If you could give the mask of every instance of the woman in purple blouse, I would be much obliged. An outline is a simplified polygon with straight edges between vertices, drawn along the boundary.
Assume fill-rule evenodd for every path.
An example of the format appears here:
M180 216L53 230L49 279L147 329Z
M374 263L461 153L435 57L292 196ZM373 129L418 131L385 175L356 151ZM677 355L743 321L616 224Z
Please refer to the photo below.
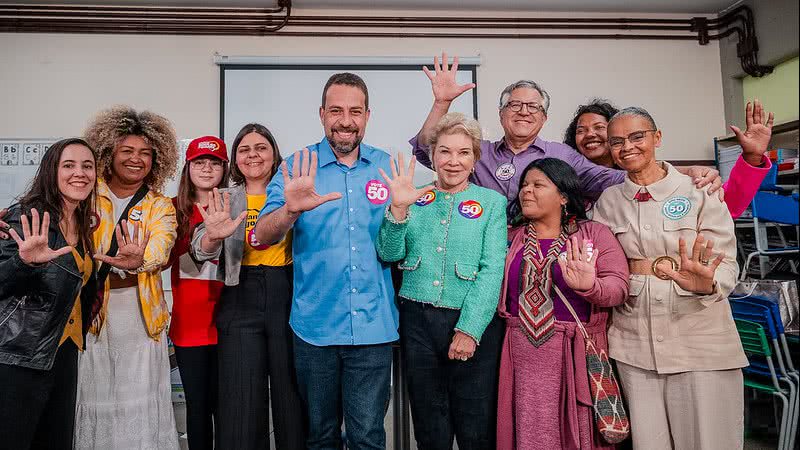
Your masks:
M521 223L509 231L510 245L506 260L504 280L498 310L507 323L501 361L498 412L498 450L572 448L593 449L614 447L604 443L593 422L592 402L585 363L584 338L577 330L575 320L556 291L560 290L570 303L599 349L607 349L606 324L610 308L623 303L627 295L629 273L625 253L606 225L587 220L576 172L569 164L555 158L543 158L530 163L522 173L518 200L521 212Z

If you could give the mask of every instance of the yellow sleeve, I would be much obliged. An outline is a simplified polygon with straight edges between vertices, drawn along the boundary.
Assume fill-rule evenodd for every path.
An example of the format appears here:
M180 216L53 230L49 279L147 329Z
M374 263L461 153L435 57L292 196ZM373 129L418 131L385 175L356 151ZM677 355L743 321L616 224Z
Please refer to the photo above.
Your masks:
M153 204L150 215L144 229L150 232L150 239L145 250L144 264L137 272L144 272L161 271L162 267L167 263L171 251L176 239L177 233L176 212L170 199L162 196L153 199Z

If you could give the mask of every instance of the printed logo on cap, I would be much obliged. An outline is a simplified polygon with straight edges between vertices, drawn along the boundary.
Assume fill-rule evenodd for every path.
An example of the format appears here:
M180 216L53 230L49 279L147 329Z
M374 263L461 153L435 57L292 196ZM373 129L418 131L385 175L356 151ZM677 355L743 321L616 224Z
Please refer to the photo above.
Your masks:
M458 212L464 217L468 219L476 219L482 216L483 210L482 205L478 201L472 200L468 200L460 203L458 207Z
M436 195L435 191L432 190L428 190L423 196L418 199L415 203L418 206L425 206L430 204L436 199Z
M368 181L365 187L365 190L367 198L370 202L377 205L384 204L388 199L389 195L389 191L387 186L382 182L378 180L373 179L373 180Z
M496 169L495 174L497 179L502 181L506 181L512 178L516 172L515 166L511 163L503 163Z
M207 149L213 152L217 151L219 149L219 145L217 142L213 141L202 141L197 144L198 149Z
M667 200L662 208L662 214L666 217L672 220L677 220L683 218L688 214L692 207L691 201L687 197L677 196L678 197L673 197Z

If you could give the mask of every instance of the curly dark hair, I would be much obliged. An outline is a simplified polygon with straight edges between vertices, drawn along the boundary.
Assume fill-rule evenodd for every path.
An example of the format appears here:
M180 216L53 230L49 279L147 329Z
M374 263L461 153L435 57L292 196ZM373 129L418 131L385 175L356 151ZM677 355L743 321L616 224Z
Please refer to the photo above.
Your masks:
M95 151L97 162L98 175L103 177L106 181L110 178L114 152L117 145L126 137L132 135L139 136L153 147L153 162L151 171L145 180L145 184L150 188L161 192L168 179L174 177L177 168L178 152L176 134L169 120L159 115L149 111L138 112L130 106L119 105L102 111L93 119L84 133L85 139Z
M576 109L574 116L564 133L563 142L577 151L576 136L577 124L581 115L588 113L593 113L604 117L607 121L611 119L612 116L618 112L618 108L617 108L604 99L592 99L589 104L581 105Z

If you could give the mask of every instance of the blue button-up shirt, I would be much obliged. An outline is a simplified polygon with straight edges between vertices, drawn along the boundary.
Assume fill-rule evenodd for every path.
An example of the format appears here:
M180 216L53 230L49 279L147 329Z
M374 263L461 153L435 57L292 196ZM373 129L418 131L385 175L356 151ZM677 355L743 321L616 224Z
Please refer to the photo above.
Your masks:
M341 192L342 199L330 201L300 215L293 227L294 291L290 319L291 328L303 340L313 345L363 345L391 342L398 339L398 312L395 304L390 265L379 261L376 252L375 241L390 197L377 168L391 174L388 153L362 143L359 148L359 157L351 168L340 164L326 139L317 144L308 146L309 152L318 152L318 169L315 182L316 191L322 195L331 192ZM267 188L267 202L259 215L268 214L284 205L284 181L280 171L272 179ZM290 174L294 157L288 157L287 162Z

